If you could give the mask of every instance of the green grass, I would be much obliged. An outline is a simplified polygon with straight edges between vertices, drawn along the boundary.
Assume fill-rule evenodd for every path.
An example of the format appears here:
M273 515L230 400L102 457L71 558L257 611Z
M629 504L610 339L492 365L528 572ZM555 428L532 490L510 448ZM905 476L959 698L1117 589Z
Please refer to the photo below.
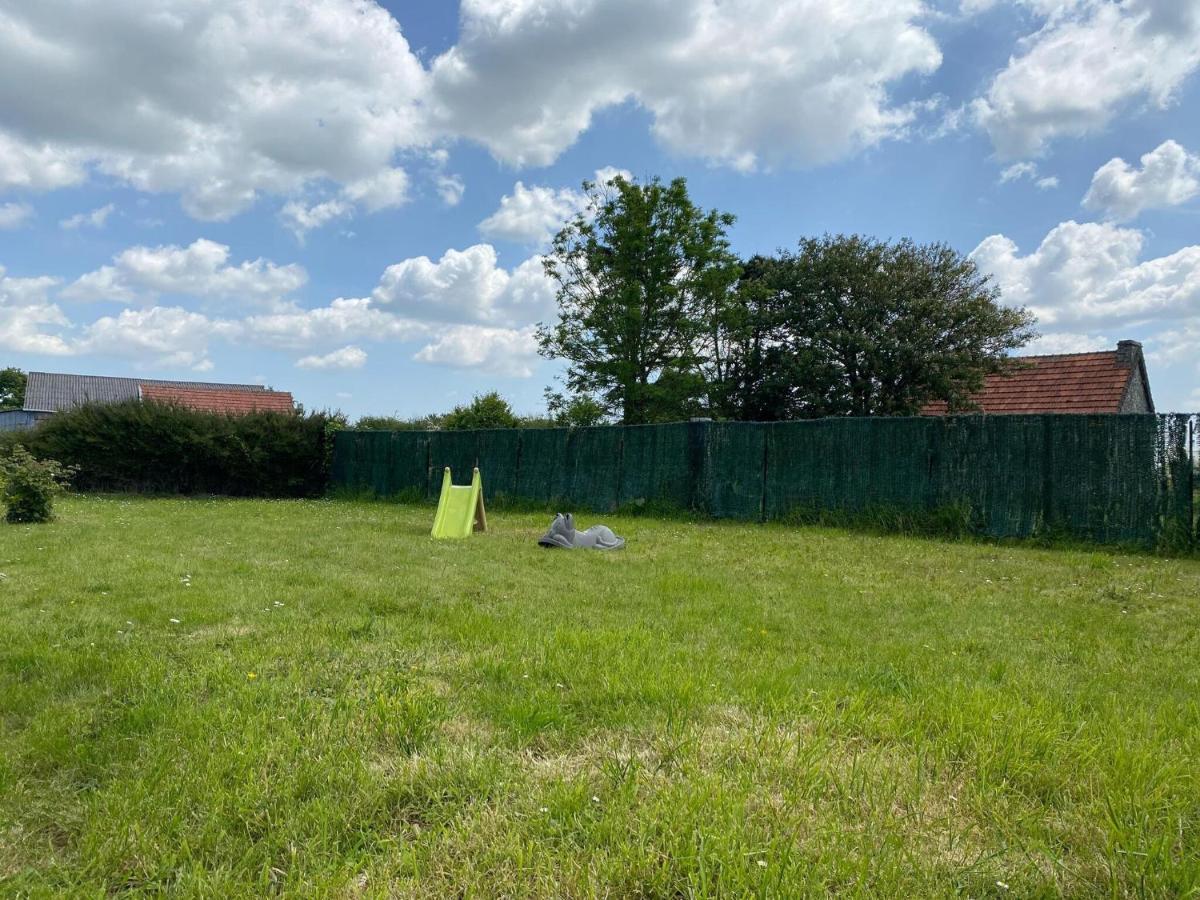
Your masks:
M548 515L496 512L490 534L461 542L430 541L431 508L366 503L148 500L96 497L61 500L55 524L0 528L0 896L85 896L119 892L192 896L643 897L738 896L1195 896L1200 879L1200 561L866 535L828 529L621 518L608 520L630 543L617 555L543 551L533 544Z

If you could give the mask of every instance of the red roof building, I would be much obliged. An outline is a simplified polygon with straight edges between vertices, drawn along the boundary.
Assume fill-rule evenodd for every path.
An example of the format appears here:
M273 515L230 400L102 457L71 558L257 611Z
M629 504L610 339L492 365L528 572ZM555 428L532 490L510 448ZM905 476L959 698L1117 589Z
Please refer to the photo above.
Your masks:
M174 404L201 411L241 415L257 412L270 412L291 413L295 410L291 393L265 390L247 391L224 389L217 386L202 388L175 387L157 384L143 383L138 386L142 401Z
M971 398L976 409L970 411L986 414L1099 413L1154 413L1154 408L1140 342L1121 340L1116 350L1071 354L1017 357L1011 371L987 376L982 390ZM947 415L949 406L943 400L923 406L922 415Z

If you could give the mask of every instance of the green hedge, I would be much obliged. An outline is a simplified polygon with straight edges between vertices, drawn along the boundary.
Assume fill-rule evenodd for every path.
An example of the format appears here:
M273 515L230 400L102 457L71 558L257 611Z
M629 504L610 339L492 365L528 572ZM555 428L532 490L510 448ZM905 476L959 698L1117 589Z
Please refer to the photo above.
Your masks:
M131 401L117 404L90 405L57 414L30 431L5 435L4 447L22 443L38 458L52 458L79 469L73 483L77 489L269 497L305 497L322 495L328 487L331 432L339 423L325 414L256 413L239 416L201 412L174 405Z

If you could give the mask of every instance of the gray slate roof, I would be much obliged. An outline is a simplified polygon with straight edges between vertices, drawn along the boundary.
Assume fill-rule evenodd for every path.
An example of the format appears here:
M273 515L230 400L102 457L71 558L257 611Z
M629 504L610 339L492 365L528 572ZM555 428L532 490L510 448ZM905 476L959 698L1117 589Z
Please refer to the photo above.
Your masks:
M138 399L140 384L152 384L180 388L260 392L266 389L260 385L232 384L111 377L38 372L28 372L24 407L25 411L54 412L92 402L107 403Z

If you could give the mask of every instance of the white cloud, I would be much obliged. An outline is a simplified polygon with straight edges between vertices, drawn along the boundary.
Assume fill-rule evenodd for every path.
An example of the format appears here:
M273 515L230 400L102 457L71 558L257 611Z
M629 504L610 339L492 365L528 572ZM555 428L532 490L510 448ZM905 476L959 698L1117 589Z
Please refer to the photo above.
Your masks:
M569 188L556 189L543 186L528 187L519 180L514 186L512 193L502 197L499 208L479 225L480 232L486 237L534 246L545 246L566 222L587 209L590 200L583 191ZM603 186L618 176L631 181L633 176L626 170L610 166L597 170L592 181Z
M291 201L284 205L279 214L280 221L302 242L308 231L321 227L331 221L348 216L353 213L353 205L339 197L310 206L298 201Z
M297 367L322 370L329 369L353 369L362 368L367 360L367 353L357 346L349 345L326 354L305 356L296 362Z
M1014 56L972 107L976 121L986 130L1001 158L1018 158L1039 155L1056 137L1088 135L1105 127L1117 113L1140 101L1161 108L1171 104L1181 84L1200 64L1200 11L1193 0L1079 0L1031 4L1048 20L1042 28L1023 41L1023 54Z
M207 371L213 366L207 355L209 342L212 337L233 335L237 326L227 321L210 319L202 314L177 307L152 307L147 309L123 310L116 316L101 317L87 327L82 338L71 348L75 354L94 354L129 359L146 366L193 369L197 371Z
M1051 230L1037 249L1023 256L1014 241L1002 235L993 235L981 242L971 255L983 271L994 275L1005 302L1029 307L1038 317L1041 325L1055 329L1078 330L1078 326L1098 325L1108 329L1123 325L1178 319L1196 315L1200 307L1200 246L1188 246L1172 254L1139 262L1145 241L1142 232L1105 223L1080 224L1069 220Z
M60 227L66 230L75 230L85 226L98 229L103 227L110 216L115 210L115 205L111 203L86 213L78 213L59 221Z
M1141 169L1136 169L1120 158L1114 158L1097 170L1082 204L1085 208L1101 211L1110 218L1118 220L1134 219L1144 210L1181 205L1200 194L1200 156L1188 153L1177 141L1169 140L1141 157Z
M377 308L369 298L337 298L327 306L309 309L296 308L291 310L251 316L241 321L238 337L243 343L277 349L302 350L359 340L402 341L425 337L429 326L408 320Z
M70 352L70 347L58 331L70 325L68 319L57 306L49 301L47 293L59 283L57 278L47 277L18 278L8 276L4 267L0 265L0 348L11 352L65 355Z
M499 208L479 225L480 232L486 237L534 246L546 244L568 219L579 213L587 199L579 192L569 189L556 189L540 186L526 187L522 181L516 181L511 194L502 197Z
M81 155L77 152L44 144L31 144L20 140L15 136L0 130L0 190L15 188L39 190L49 190L78 184L86 178Z
M510 272L500 267L495 249L490 244L478 244L462 250L450 249L436 262L424 256L408 259L387 268L372 296L377 303L387 305L412 318L427 321L473 323L508 326L526 324L544 314L552 307L554 295L552 284L544 274L539 256L529 259Z
M121 302L150 302L161 295L180 295L205 299L227 299L262 305L276 303L305 284L308 276L303 267L295 264L280 266L261 258L236 265L229 264L230 247L205 239L198 239L186 248L173 245L154 247L136 246L123 251L114 258L114 264L100 268L82 276L61 292L64 298L75 300L105 300Z
M22 226L33 216L34 210L29 204L17 202L0 203L0 230L11 230Z
M400 207L408 201L409 178L404 170L399 168L386 168L371 176L353 181L345 186L343 193L346 198L361 205L369 212Z
M1007 183L1025 178L1034 178L1037 174L1037 165L1031 162L1019 162L1013 164L1001 171L1000 178L1000 183Z
M296 238L302 243L307 232L335 220L352 216L357 204L370 212L377 212L384 209L396 208L408 202L409 178L402 169L388 168L370 177L357 180L346 185L337 197L310 206L298 201L290 201L283 206L279 214L280 221L295 234Z
M433 62L433 113L443 130L483 142L500 160L519 165L550 163L588 128L596 111L633 99L652 115L654 133L669 150L747 169L778 164L821 164L902 133L916 111L890 102L889 87L907 76L933 73L942 57L932 36L918 23L927 10L919 0L882 0L873 4L803 0L463 0L459 43Z
M1042 355L1079 353L1110 349L1115 346L1115 341L1101 335L1086 333L1060 332L1040 336L1020 350L1022 355Z
M435 183L438 194L445 206L453 207L458 205L465 193L465 183L460 176L451 174L441 174L436 176Z
M82 4L68 0L40 0L36 3L6 3L0 35L0 103L7 130L0 144L0 185L51 188L81 181L88 163L145 191L181 191L184 208L198 219L225 219L249 207L260 192L296 194L309 182L331 181L343 186L370 183L373 178L397 179L391 164L396 151L423 147L429 139L422 104L429 78L386 9L365 0L114 0Z
M538 357L537 352L538 345L534 328L505 329L463 325L441 332L434 341L422 348L413 358L418 361L443 366L481 370L490 374L521 378L532 377Z
M1059 179L1055 176L1040 177L1038 166L1034 163L1025 161L1012 164L1001 171L999 182L1002 184L1028 179L1040 190L1049 190L1059 187Z

